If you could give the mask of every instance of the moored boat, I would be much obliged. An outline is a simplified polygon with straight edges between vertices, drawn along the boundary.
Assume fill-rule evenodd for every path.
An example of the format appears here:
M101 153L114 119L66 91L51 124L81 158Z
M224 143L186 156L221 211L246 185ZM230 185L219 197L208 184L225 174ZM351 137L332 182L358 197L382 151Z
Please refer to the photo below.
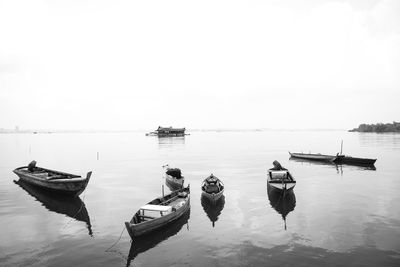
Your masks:
M294 178L286 168L283 168L279 162L275 160L273 163L274 167L268 170L268 178L267 182L271 187L273 189L281 191L285 191L292 190L296 184L296 182Z
M224 189L224 185L221 180L220 180L215 176L212 174L204 180L201 186L202 192L202 196L206 197L207 198L211 201L217 201L223 195Z
M149 202L137 211L129 222L125 222L125 225L131 238L133 239L138 236L144 235L160 228L176 220L190 208L190 188L188 185L186 188L182 188L162 197L159 197Z
M83 192L87 186L91 176L92 172L88 172L86 177L82 177L78 175L52 170L40 167L36 167L36 161L33 161L27 166L16 168L13 172L18 175L20 179L26 182L44 189L56 192L73 196L77 196Z
M333 161L333 162L339 164L360 165L362 166L365 165L374 165L377 159L363 158L354 157L342 155L337 155Z
M335 161L336 156L320 154L304 153L293 153L289 152L290 156L294 158L304 159L316 161L323 161L332 162L334 159Z
M166 168L165 175L166 182L173 188L175 188L175 190L183 187L184 181L184 176L182 176L181 170L178 168L171 168L167 165L164 165L163 168Z

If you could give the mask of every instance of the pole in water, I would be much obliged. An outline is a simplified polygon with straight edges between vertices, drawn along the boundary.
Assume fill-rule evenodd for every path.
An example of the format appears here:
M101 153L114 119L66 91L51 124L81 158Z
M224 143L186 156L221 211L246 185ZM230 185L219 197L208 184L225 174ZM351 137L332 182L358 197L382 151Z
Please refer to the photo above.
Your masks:
M162 196L164 199L164 185L162 185Z
M340 155L342 155L343 143L343 139L341 142L341 150Z
M97 160L99 160L99 152L97 152Z

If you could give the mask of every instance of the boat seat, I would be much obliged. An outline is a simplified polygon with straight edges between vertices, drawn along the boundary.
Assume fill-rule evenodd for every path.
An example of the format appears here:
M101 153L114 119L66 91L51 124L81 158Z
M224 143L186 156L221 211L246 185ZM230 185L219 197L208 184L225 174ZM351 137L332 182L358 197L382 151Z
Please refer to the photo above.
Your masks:
M205 191L208 193L215 193L219 192L219 186L215 184L211 185L206 186Z

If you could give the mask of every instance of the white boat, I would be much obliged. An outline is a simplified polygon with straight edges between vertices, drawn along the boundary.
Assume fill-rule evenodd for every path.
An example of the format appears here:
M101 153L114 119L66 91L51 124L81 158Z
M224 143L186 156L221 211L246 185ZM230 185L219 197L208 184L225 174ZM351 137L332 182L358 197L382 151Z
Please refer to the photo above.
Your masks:
M269 169L268 172L268 178L267 182L272 188L277 190L284 191L292 190L296 184L296 182L294 178L287 169L283 168L280 164L279 162L275 161L272 163L274 164L274 168Z
M204 180L201 186L202 192L202 196L203 196L209 199L210 201L215 202L223 195L224 191L224 184L217 177L212 174Z
M140 208L135 214L129 222L125 222L125 225L131 238L133 239L138 236L146 234L165 226L181 217L190 207L190 186L177 190L168 195L156 198Z
M184 184L184 176L181 175L181 170L178 168L170 168L168 165L164 165L163 168L166 169L165 174L166 183L168 183L169 187L171 187L176 190L182 188Z

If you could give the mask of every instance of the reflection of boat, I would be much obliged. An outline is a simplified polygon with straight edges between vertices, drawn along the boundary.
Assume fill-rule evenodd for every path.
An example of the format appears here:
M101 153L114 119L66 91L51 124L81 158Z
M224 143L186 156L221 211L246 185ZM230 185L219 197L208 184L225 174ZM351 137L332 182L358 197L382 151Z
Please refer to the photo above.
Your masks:
M53 170L43 168L39 167L36 167L36 161L32 161L28 166L20 167L14 170L14 173L18 175L20 179L26 181L26 182L43 188L48 190L55 191L65 194L77 196L84 191L90 179L92 172L88 172L86 178L76 175Z
M87 210L83 201L78 197L73 198L63 195L56 194L43 189L32 185L22 180L17 181L13 181L17 184L40 202L49 210L58 213L66 215L76 220L81 221L86 223L90 236L93 235L91 227L90 218Z
M218 200L223 194L224 190L224 185L217 177L212 174L204 180L201 187L202 191L202 196L203 196L214 202Z
M165 196L156 198L140 208L133 217L130 222L125 222L125 225L131 238L151 232L168 224L182 216L190 207L190 186L177 190Z
M274 167L268 170L268 177L267 181L271 188L281 191L285 191L292 190L293 188L296 184L296 182L294 178L287 169L283 168L279 162L275 160L273 163Z
M216 202L210 201L211 200L203 195L202 195L201 199L201 203L202 205L204 210L212 223L213 228L214 227L216 222L224 207L225 203L225 196L222 195Z
M163 168L166 168L165 175L166 182L168 187L174 188L174 190L176 190L183 187L184 182L184 178L181 173L181 170L178 168L171 168L167 165L164 165Z
M190 207L181 217L172 223L157 230L151 233L142 236L136 237L132 240L132 242L129 253L127 264L128 267L133 259L134 260L137 256L137 255L157 246L158 244L179 233L182 228L188 221L190 217Z
M159 136L158 139L158 143L160 146L161 147L166 147L174 145L184 145L185 143L185 136L172 137L164 136Z
M281 214L284 221L284 226L286 231L286 216L292 211L293 211L296 205L296 200L295 195L293 190L287 191L283 193L275 190L268 184L267 188L268 192L268 196L270 203L271 206L280 214Z
M305 163L315 165L322 165L334 167L337 170L342 172L343 171L342 167L346 165L350 166L348 167L355 166L357 169L362 170L376 170L376 167L373 165L367 165L347 164L339 164L334 162L324 161L312 161L304 159L290 157L289 160L296 162L303 163Z

